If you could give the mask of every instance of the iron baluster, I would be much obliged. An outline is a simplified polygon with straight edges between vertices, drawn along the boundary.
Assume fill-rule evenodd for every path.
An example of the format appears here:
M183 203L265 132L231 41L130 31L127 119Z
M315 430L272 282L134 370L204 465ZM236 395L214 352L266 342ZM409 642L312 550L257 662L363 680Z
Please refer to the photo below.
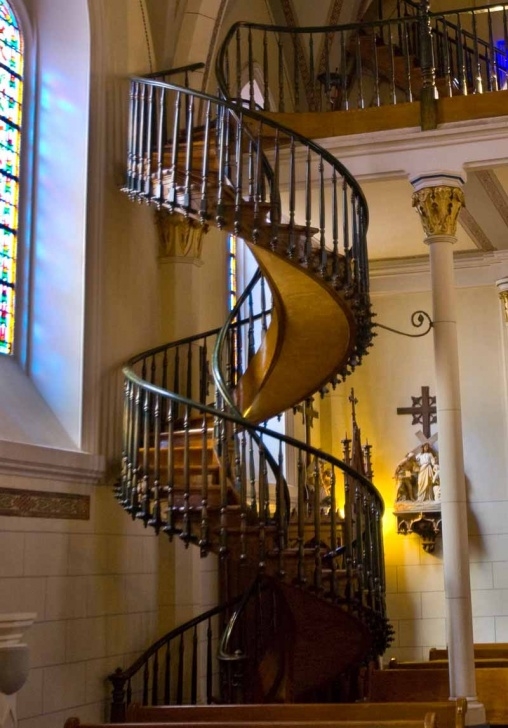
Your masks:
M182 527L180 537L185 543L187 547L192 538L192 530L190 510L190 491L191 487L190 464L190 437L191 421L189 405L185 405L183 425L183 502Z
M268 498L267 490L268 486L265 479L265 457L264 445L262 442L259 446L258 480L259 488L259 503L258 526L259 552L258 573L263 574L266 566L266 520L267 516L266 509L266 502Z
M268 52L268 39L266 29L263 35L263 107L265 111L270 111L269 90L269 75Z
M388 26L388 45L390 60L390 81L391 101L394 106L397 102L396 93L395 70L395 64L394 47L392 37L391 30Z
M309 100L310 110L315 111L314 93L315 85L316 81L315 77L314 56L314 42L313 35L311 32L309 35L309 85L308 94Z
M173 390L176 394L180 394L180 350L178 346L176 348L174 360L173 385ZM175 409L175 417L178 418L179 414L179 406L177 402L174 403Z
M253 47L252 30L249 26L248 35L248 72L249 94L249 108L253 110L255 107L254 80L254 60Z
M313 496L313 510L314 532L313 538L314 552L314 587L317 593L322 590L322 571L321 548L321 508L320 503L321 499L320 495L320 472L319 468L320 464L317 457L314 457L314 461L311 466L312 470Z
M348 59L346 43L347 43L347 37L343 31L341 31L341 55L342 77L341 83L342 97L341 106L342 110L349 110L349 100L348 77L347 71Z
M157 88L158 100L157 139L157 146L156 150L157 160L157 169L156 174L157 182L155 186L158 192L156 197L158 208L162 203L164 198L163 189L163 172L164 146L166 142L165 126L166 104L166 88Z
M339 249L338 214L339 216L338 205L337 174L334 168L332 175L332 264L331 277L333 282L336 283L339 278L339 266L340 262Z
M363 109L365 105L364 101L363 82L363 67L361 49L361 41L360 34L357 34L356 51L356 70L358 82L358 108Z
M127 164L126 190L130 195L134 191L135 177L136 173L135 134L136 111L137 97L137 82L131 80L130 87L129 112L128 129L128 141Z
M139 451L140 441L139 437L141 413L141 389L138 385L135 390L135 412L133 432L133 458L132 481L130 495L130 503L126 510L130 512L132 519L135 519L139 508L139 494L138 490L139 470Z
M276 481L276 498L277 506L276 517L278 541L278 572L279 578L284 578L285 574L284 559L284 552L286 547L287 519L288 515L285 508L284 487L285 482L283 477L284 457L283 459L282 441L279 441L278 466L278 471Z
M295 196L296 192L295 175L295 168L296 164L295 157L295 139L291 135L290 140L289 180L289 224L288 228L289 232L289 236L287 245L286 254L288 258L293 258L295 243L294 244L295 230Z
M179 640L178 657L178 671L177 678L176 701L176 705L183 705L184 675L184 637L182 633Z
M250 362L255 353L255 332L254 328L255 324L254 321L253 298L252 293L250 293L248 299L248 319L249 317L248 326L247 338L248 342L248 362Z
M147 660L144 667L143 678L143 682L142 705L148 705L149 687L149 664Z
M185 149L186 153L185 160L185 170L184 193L182 202L182 206L187 214L192 210L192 200L191 173L193 161L193 147L194 105L194 95L189 94L187 101L186 128L186 142Z
M310 150L308 148L306 158L305 196L305 214L306 226L305 241L303 251L303 255L301 261L303 265L308 266L312 250L311 244L312 232L311 223L312 225L312 189L311 166L311 157Z
M145 98L146 88L144 84L140 85L138 112L138 140L137 144L138 148L137 153L137 178L136 191L138 199L140 199L143 191L143 181L145 162L145 156L146 152L144 144L145 109Z
M402 39L401 47L402 47L405 64L406 78L406 97L408 102L413 102L411 75L411 59L409 51L409 45L407 24L403 22L401 31Z
M192 705L197 705L197 683L198 661L198 649L197 626L194 627L192 642L192 653L191 676L191 692L190 701Z
M147 524L152 526L158 535L161 524L161 511L160 488L160 460L161 438L161 398L159 394L154 394L153 421L154 432L153 433L153 485L152 508L151 517Z
M498 78L497 57L494 40L492 22L492 16L489 9L488 14L489 47L488 64L488 91L498 91Z
M253 438L251 434L249 434L249 494L249 510L254 516L258 516L258 509L256 489L256 477L255 468L254 451Z
M201 196L199 216L202 224L209 218L208 207L209 170L209 160L211 153L210 137L211 115L211 103L208 99L205 109L205 123L203 147L203 160L202 167L201 190Z
M212 633L211 618L208 619L206 638L206 702L209 706L212 702L212 638L213 634Z
M171 150L171 158L170 179L168 193L165 199L173 209L177 202L178 180L178 162L179 142L181 103L181 91L176 92L173 122L173 134Z
M267 328L267 308L266 299L265 280L263 276L260 281L260 285L261 295L260 294L261 302L261 327L263 335L266 334Z
M186 395L187 399L192 399L192 393L193 371L193 355L192 346L189 341L187 348L187 353L186 386Z
M294 103L294 108L295 112L300 112L301 108L300 107L300 72L298 60L298 49L297 40L296 36L293 36L293 81ZM282 107L281 111L285 110Z
M241 231L242 209L243 185L243 164L242 160L243 142L243 115L241 112L238 116L238 121L236 125L236 139L235 152L236 174L235 196L234 219L234 234L239 235Z
M352 274L350 260L351 262L351 254L349 232L349 217L348 194L347 183L345 178L343 178L342 189L342 204L343 226L343 242L345 261L346 292L348 293L351 285L351 276Z
M164 705L170 705L171 701L171 694L170 690L171 686L171 642L169 639L166 644L165 656L164 669Z
M374 92L375 104L378 108L381 104L380 92L379 71L378 46L378 37L375 31L374 33L373 31L372 36L374 67Z
M156 651L154 655L152 671L152 680L151 703L153 705L158 705L158 692L159 672L158 651Z
M175 492L174 472L175 468L174 461L174 439L175 417L176 404L171 399L168 409L167 423L168 427L167 440L167 506L166 523L163 530L169 536L170 541L176 532L175 525Z
M207 555L210 546L209 535L208 506L208 456L209 450L208 423L207 414L203 412L201 427L201 525L199 545L201 556Z
M278 45L278 80L279 90L279 112L285 112L284 101L284 73L283 50L282 42L279 36Z
M324 173L324 164L322 156L319 161L319 231L320 235L319 242L320 249L319 256L318 269L321 276L324 277L326 273L327 265L327 257L325 233L325 196Z
M443 41L444 55L443 59L444 65L444 73L446 84L447 93L450 98L453 94L452 83L452 71L450 57L450 50L449 46L450 40L448 34L447 29L444 18L442 18L443 32Z
M279 130L277 129L275 134L274 143L273 179L270 191L270 220L272 228L270 246L272 250L277 251L279 239L280 211L280 203L278 195L280 175L280 145Z
M326 467L330 469L330 538L329 543L331 552L336 554L337 548L337 509L335 483L336 483L335 468L327 463ZM337 564L336 559L332 557L330 565L330 593L333 599L337 596L337 578L336 580Z
M465 62L465 56L464 51L466 47L466 42L462 32L461 21L460 14L457 14L457 62L459 73L459 86L462 95L468 95L467 74Z
M302 450L299 448L297 459L297 480L298 486L297 499L297 546L298 550L297 561L297 583L303 586L306 582L305 567L304 537L305 535L305 518L308 499L307 476L306 465L302 456Z
M148 99L147 101L148 107L147 135L146 144L145 160L144 181L145 181L143 194L147 202L150 202L152 197L152 145L153 123L154 91L154 88L151 84L148 88Z
M480 62L477 28L476 14L473 10L472 13L473 43L474 57L474 82L475 92L480 94L483 92L481 67Z
M241 32L240 28L237 28L236 34L236 96L238 103L242 102L242 65L241 46L242 48L241 39Z

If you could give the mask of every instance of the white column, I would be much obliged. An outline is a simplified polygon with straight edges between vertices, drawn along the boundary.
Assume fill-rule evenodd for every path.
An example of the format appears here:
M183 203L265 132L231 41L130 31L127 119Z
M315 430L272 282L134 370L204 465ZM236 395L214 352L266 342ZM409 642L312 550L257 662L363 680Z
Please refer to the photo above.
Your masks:
M450 698L466 697L468 701L467 725L485 725L485 708L477 701L474 656L467 520L467 506L463 451L456 311L456 298L454 282L453 245L456 241L456 221L464 200L462 189L465 179L458 173L430 173L411 179L414 189L413 204L419 212L426 236L425 243L429 245L433 310L433 325L441 492L444 585L446 605L449 664Z

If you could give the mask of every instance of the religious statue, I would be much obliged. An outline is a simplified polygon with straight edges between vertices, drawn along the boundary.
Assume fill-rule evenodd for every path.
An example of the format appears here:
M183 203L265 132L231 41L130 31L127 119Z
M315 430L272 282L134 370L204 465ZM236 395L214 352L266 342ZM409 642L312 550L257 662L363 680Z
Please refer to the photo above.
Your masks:
M397 481L396 501L409 501L422 502L440 500L439 473L438 458L427 441L419 449L409 452L403 460L397 465L394 476Z
M330 465L320 460L316 461L315 457L307 467L307 489L309 502L311 506L314 502L314 497L316 478L319 489L319 500L321 508L329 510L331 503L331 482L332 474Z

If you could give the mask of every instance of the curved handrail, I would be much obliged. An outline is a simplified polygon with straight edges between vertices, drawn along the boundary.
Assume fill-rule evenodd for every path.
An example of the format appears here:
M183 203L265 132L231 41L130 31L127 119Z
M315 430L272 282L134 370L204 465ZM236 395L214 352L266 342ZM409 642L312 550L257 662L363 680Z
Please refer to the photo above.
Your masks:
M382 103L397 103L395 88L402 88L407 94L406 101L413 101L413 75L415 71L412 60L416 48L425 46L424 28L433 34L435 45L434 73L448 74L448 94L452 95L452 85L455 92L468 93L465 85L461 88L454 85L454 72L458 74L463 85L465 76L473 74L476 92L497 90L500 72L506 78L506 71L497 60L508 57L508 53L494 45L492 30L492 15L501 10L506 14L507 4L422 13L419 6L418 13L351 23L290 28L286 26L238 21L227 32L216 58L215 70L220 92L225 96L233 96L239 103L245 66L249 69L250 102L253 100L253 32L263 34L262 60L258 59L263 66L263 93L266 105L269 98L268 90L276 98L274 77L278 77L279 108L271 109L265 105L265 111L300 111L300 98L306 88L310 110L318 110L323 97L317 94L320 82L326 95L334 87L339 101L329 99L332 108L356 108L355 99L349 97L350 83L355 78L358 82L358 108L365 108L362 77L364 64L370 76L374 78L373 104L378 106ZM377 43L381 39L389 52L391 69L384 69L392 77L387 79L380 71ZM368 68L361 51L360 36L370 35L378 40L372 43ZM476 27L477 18L488 13L488 37L484 39L478 35ZM396 80L395 57L401 53L405 61L404 80ZM297 53L296 44L306 37L308 45L306 55L308 67L302 70L302 55ZM383 78L391 83L390 101L380 101L380 83ZM287 93L284 89L286 82L294 96L294 109L285 109ZM268 57L271 52L278 60L278 68L271 68L268 75ZM315 56L316 40L321 35L324 49L319 57ZM472 31L461 24L461 16L472 18ZM293 55L288 55L289 44L284 43L285 38L294 40ZM236 79L229 77L230 64L236 67ZM248 42L242 43L239 36L244 32L248 33ZM504 36L506 41L506 18L503 18ZM249 58L245 62L243 47ZM483 75L483 84L477 79ZM396 52L396 36L399 47ZM229 91L231 81L234 88Z
M378 490L368 478L347 463L309 444L304 443L292 437L261 425L254 425L243 418L233 414L219 410L211 406L205 405L183 396L167 391L156 385L150 383L140 377L127 367L123 367L122 371L126 379L148 391L163 398L172 400L182 405L196 409L205 414L213 416L218 416L248 431L254 431L261 435L275 439L295 448L305 451L309 456L320 459L337 468L347 475L355 479L368 489L370 493L379 503L382 515L384 511L384 501Z
M108 680L115 681L121 679L125 681L133 677L145 664L151 657L169 642L202 623L215 616L227 611L236 605L242 598L238 597L208 610L166 633L155 642L136 659L129 667L124 670L118 669L113 673L108 676Z
M348 186L361 202L365 231L368 227L369 218L367 201L360 185L344 164L334 157L332 153L322 147L312 140L307 138L298 132L252 109L240 108L234 102L212 96L206 93L169 82L164 82L144 77L132 77L131 82L148 85L154 88L169 89L187 96L191 95L195 98L205 102L216 104L228 109L231 114L236 118L241 114L261 124L286 135L318 155L340 174L347 182Z

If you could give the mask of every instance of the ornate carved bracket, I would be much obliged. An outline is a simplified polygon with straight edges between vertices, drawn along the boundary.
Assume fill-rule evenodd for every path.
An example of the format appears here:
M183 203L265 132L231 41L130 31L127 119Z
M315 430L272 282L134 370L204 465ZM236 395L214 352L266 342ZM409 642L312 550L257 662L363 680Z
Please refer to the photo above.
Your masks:
M159 258L165 260L185 260L189 262L201 263L201 256L203 237L209 228L192 219L185 218L180 215L172 214L164 209L155 211L155 217L159 238Z
M409 533L414 533L421 537L423 549L428 553L433 553L435 549L436 539L441 533L441 508L439 502L418 503L414 502L403 502L395 504L394 514L397 519L397 533L405 535Z

